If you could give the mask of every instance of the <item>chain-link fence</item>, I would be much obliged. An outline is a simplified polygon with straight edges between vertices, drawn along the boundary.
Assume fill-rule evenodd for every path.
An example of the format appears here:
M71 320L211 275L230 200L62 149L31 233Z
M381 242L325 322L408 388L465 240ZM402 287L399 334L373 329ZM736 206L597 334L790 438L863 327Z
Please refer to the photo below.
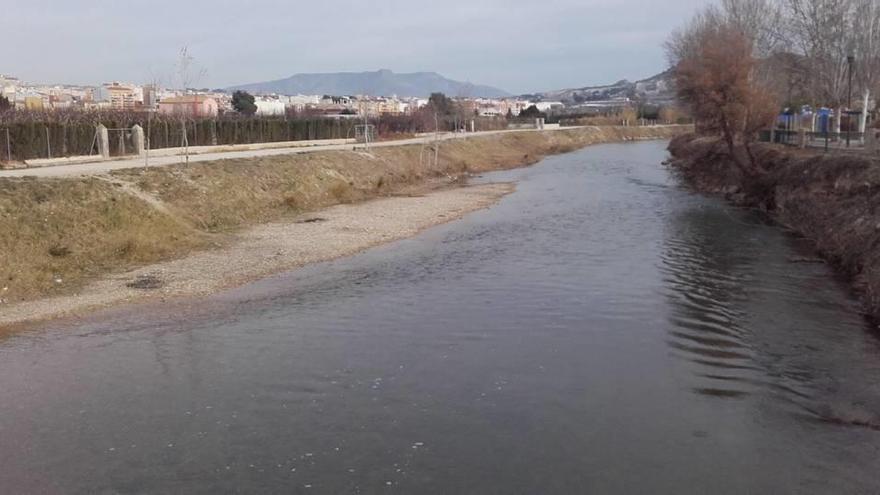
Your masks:
M186 141L189 146L227 145L326 139L344 139L352 132L355 122L343 119L316 118L312 119L208 119L188 120L157 118L136 122L143 126L149 148L154 149L182 147ZM56 123L23 122L0 125L0 160L13 162L37 159L97 154L96 123ZM102 122L108 129L111 156L123 156L135 153L130 126L112 122Z
M88 155L96 152L96 146L95 137L96 129L94 125L84 124L65 124L55 123L49 124L24 123L13 124L0 128L0 160L9 161L20 161L43 158L52 158L79 155Z
M759 136L759 141L796 147L816 149L823 149L827 151L841 151L845 150L854 151L864 150L866 134L859 132L815 132L803 130L787 130L778 129L762 131Z

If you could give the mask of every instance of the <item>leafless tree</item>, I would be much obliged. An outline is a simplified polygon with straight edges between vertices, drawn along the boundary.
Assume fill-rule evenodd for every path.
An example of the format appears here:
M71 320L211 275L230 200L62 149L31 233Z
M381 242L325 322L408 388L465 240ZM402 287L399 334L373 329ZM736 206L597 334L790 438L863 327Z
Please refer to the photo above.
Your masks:
M783 29L784 22L782 6L778 0L722 0L720 4L720 15L730 24L741 31L752 42L755 58L766 58L781 50L785 49L786 41Z
M144 102L147 113L145 139L145 168L149 167L150 152L152 145L152 127L153 115L157 110L152 103L157 100L157 93L161 84L160 77L154 72L150 70L147 87L149 88L150 94L149 100Z
M852 24L853 52L856 67L855 76L857 86L862 96L861 101L862 110L859 123L859 131L864 132L866 126L870 102L872 94L877 94L880 83L880 6L878 0L855 0L854 15Z
M665 49L669 63L674 68L683 60L697 56L700 51L701 34L722 22L722 13L717 7L710 5L696 13L694 17L684 26L672 32L665 44Z
M673 66L673 73L679 98L688 105L701 132L720 135L727 146L729 155L744 174L754 176L762 174L764 170L754 157L750 146L758 132L772 122L779 106L772 91L756 77L758 62L752 40L737 23L726 17L721 11L710 7L700 14L684 29L675 34L667 45L668 56Z
M175 72L184 97L188 94L190 88L205 75L205 70L197 67L194 57L190 55L188 47L185 46L180 49L179 56ZM182 143L185 153L185 165L189 164L188 142L187 129L187 119L189 111L189 107L184 103L180 112L182 135Z
M841 107L845 104L848 70L847 58L853 50L852 27L854 0L786 0L787 32L792 48L804 58L811 82L809 92L816 103Z

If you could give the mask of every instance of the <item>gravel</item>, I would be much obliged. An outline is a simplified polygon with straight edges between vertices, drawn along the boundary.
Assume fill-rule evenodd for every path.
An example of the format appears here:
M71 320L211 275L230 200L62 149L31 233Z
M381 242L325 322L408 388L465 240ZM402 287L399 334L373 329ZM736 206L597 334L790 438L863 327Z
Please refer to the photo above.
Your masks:
M11 304L0 306L0 326L17 326L24 323L75 315L111 305L152 301L174 297L202 296L306 265L351 255L374 246L413 236L429 227L458 219L470 212L491 206L516 188L512 183L501 183L440 190L418 197L389 197L351 205L339 205L297 219L261 225L244 232L231 245L191 255L182 259L150 265L125 273L110 275L85 287L79 294Z

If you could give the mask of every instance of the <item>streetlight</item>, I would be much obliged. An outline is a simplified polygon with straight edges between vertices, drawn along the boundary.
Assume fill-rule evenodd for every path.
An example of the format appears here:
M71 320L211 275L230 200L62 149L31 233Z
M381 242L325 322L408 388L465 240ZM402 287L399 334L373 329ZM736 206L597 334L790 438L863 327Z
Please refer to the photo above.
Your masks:
M855 61L855 56L851 53L847 56L848 70L848 86L847 109L848 118L847 123L846 144L848 149L850 147L851 121L852 115L850 110L850 106L852 101L852 91L853 69L853 65Z

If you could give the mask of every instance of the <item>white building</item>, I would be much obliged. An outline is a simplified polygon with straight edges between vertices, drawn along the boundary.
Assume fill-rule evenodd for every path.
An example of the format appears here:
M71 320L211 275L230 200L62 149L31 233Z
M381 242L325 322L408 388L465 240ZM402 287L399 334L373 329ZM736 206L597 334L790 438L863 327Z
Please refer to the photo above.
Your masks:
M544 112L548 112L552 110L561 110L566 106L562 102L556 101L547 101L545 102L539 102L535 104L539 111Z
M286 111L286 106L284 102L276 99L271 100L259 98L260 99L255 99L255 104L257 108L256 115L265 116L284 115Z
M321 102L322 96L318 95L296 95L287 97L285 103L287 107L295 111L302 111L308 108L313 108L318 106Z
M0 96L3 96L7 98L11 101L13 101L20 85L20 82L17 78L0 74Z

